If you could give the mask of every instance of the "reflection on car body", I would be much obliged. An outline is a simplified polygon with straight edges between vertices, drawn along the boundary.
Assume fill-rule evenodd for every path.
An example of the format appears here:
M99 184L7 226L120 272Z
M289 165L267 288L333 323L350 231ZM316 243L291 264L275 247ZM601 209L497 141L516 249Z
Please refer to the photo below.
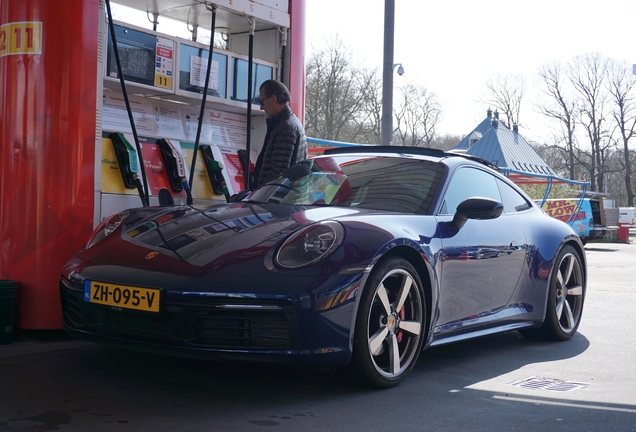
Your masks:
M87 243L63 268L60 289L65 330L75 337L127 348L212 359L291 361L306 365L336 367L356 381L379 387L391 387L405 379L422 351L428 347L492 333L517 329L526 335L568 340L576 331L581 319L586 286L586 259L581 241L569 226L544 214L524 193L485 162L470 157L430 150L387 147L335 149L291 168L279 178L248 195L243 201L202 208L191 206L148 207L127 210L103 220Z

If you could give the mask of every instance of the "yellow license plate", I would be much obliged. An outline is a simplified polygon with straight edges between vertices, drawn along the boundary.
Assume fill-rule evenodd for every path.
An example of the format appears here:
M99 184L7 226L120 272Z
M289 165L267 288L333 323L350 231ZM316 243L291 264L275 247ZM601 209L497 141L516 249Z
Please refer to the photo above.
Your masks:
M153 312L159 312L160 298L160 290L154 289L105 283L93 281L86 281L84 292L84 300L88 302L130 309Z

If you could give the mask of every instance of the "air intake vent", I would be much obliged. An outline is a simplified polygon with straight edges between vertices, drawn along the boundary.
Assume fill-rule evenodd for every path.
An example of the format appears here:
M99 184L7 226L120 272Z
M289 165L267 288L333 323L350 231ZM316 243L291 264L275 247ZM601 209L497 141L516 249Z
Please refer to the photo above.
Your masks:
M202 311L198 313L197 328L197 338L194 344L217 348L235 349L239 348L250 349L289 349L291 345L287 318L282 308L277 307L260 309L256 308L230 308L218 307L210 311Z

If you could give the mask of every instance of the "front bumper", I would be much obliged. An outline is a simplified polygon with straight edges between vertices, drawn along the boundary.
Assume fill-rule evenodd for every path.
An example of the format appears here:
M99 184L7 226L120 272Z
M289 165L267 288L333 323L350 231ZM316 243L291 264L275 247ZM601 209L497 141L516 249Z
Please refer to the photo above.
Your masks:
M290 298L248 298L187 296L182 293L165 293L159 313L126 310L121 308L91 303L84 300L84 289L82 283L60 278L60 292L65 330L75 338L119 347L163 354L216 360L233 359L264 361L291 361L314 366L329 366L347 364L350 359L350 328L354 318L355 300L358 284L350 284L347 299L341 290L337 292L338 302L328 300L334 296L328 296L322 301L312 301Z

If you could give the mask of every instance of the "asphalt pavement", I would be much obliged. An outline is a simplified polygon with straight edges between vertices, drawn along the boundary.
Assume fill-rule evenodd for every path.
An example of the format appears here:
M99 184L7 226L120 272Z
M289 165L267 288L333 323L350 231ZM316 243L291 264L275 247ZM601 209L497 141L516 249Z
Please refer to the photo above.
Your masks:
M17 332L14 343L0 346L0 431L341 431L636 431L636 244L588 243L586 250L589 271L588 290L582 323L576 336L568 342L545 342L528 340L512 332L425 350L410 376L400 385L389 390L374 390L350 384L329 373L274 365L219 363L152 355L111 348L69 339L61 331Z

